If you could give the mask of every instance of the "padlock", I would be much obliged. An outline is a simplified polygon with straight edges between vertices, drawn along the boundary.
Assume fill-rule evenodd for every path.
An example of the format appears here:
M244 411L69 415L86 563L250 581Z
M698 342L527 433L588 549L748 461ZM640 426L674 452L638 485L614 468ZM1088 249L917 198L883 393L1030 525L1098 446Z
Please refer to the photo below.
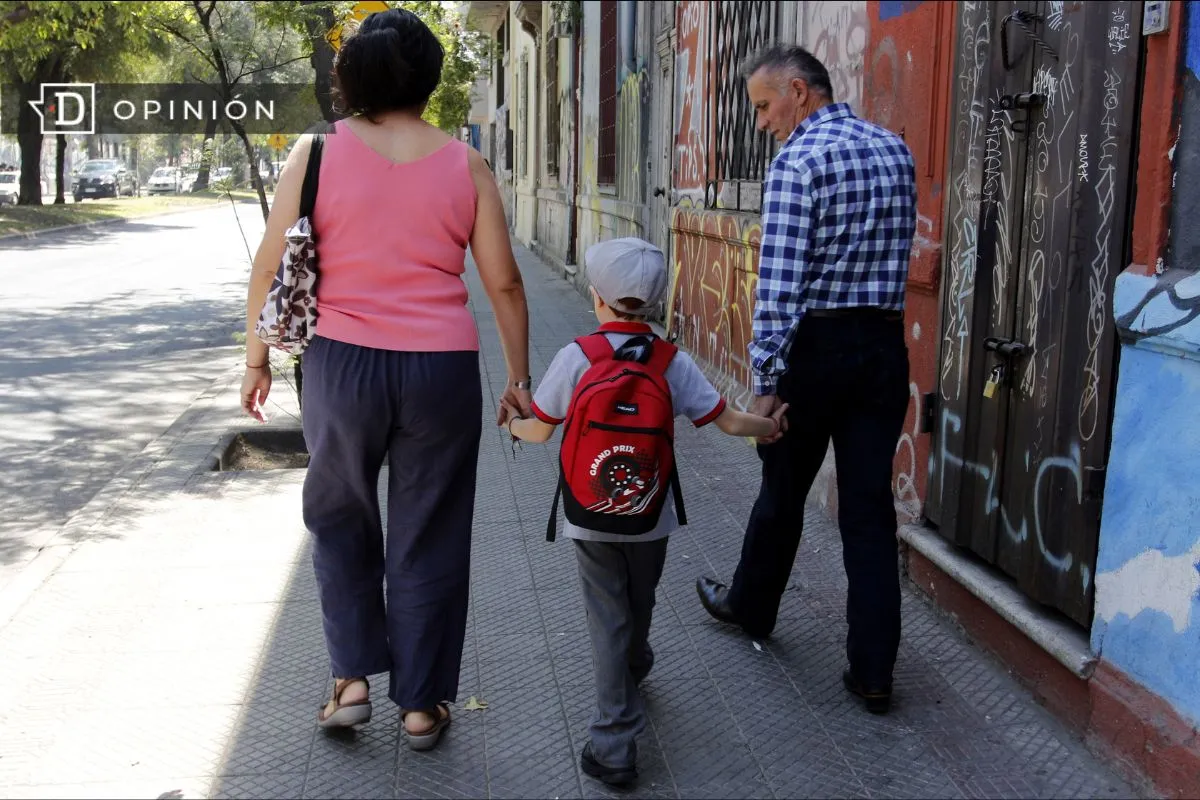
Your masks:
M1003 379L1004 373L1003 365L997 363L993 368L985 384L983 393L985 398L992 399L994 396Z

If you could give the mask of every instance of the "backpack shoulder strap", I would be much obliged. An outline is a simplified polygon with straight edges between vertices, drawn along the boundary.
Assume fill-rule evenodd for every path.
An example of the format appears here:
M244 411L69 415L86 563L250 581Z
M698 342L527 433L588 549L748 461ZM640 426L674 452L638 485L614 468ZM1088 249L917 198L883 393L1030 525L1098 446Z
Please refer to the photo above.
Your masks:
M594 364L602 360L610 359L614 354L614 349L605 334L599 332L576 338L575 341L583 351L590 364Z
M646 363L647 369L656 374L664 377L667 369L678 351L677 347L671 343L655 336L651 354Z

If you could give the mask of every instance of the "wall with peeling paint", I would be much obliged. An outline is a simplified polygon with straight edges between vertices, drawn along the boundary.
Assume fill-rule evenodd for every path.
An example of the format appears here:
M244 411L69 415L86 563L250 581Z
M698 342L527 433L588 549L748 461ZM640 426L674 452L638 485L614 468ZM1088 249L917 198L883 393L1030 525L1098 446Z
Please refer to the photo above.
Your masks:
M1192 264L1190 270L1168 270L1163 276L1121 275L1117 283L1113 308L1124 333L1096 576L1096 611L1091 636L1093 651L1172 703L1195 724L1200 724L1200 490L1200 416L1196 413L1200 391L1200 275Z
M1191 722L1200 726L1200 489L1200 416L1196 412L1200 388L1200 230L1186 219L1200 201L1200 4L1189 3L1185 31L1180 135L1172 154L1175 172L1170 247L1149 275L1130 270L1117 278L1112 308L1123 338L1096 577L1096 615L1091 635L1092 647L1103 658L1173 704Z
M565 265L571 258L571 212L573 204L574 166L573 150L575 123L574 89L576 80L574 39L556 38L544 30L542 44L542 65L546 71L554 61L547 59L546 52L551 47L557 52L557 81L552 83L544 72L537 86L543 109L548 108L549 92L556 91L559 109L557 175L551 173L548 166L548 154L543 154L536 164L538 178L535 239L531 245L545 259L555 264ZM548 127L552 122L548 113L538 114L539 142L549 142ZM549 8L543 11L543 20L549 20Z

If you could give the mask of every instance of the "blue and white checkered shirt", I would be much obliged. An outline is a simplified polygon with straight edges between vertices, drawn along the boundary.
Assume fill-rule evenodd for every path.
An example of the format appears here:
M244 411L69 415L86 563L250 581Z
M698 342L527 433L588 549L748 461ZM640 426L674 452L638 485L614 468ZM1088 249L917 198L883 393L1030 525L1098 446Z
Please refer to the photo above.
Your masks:
M754 374L754 394L773 394L779 377L785 372L788 353L799 321L808 309L837 309L866 306L902 311L916 216L916 192L913 156L901 138L885 129L857 118L847 104L837 103L818 109L798 126L771 164L763 197L763 225L757 293L749 351Z

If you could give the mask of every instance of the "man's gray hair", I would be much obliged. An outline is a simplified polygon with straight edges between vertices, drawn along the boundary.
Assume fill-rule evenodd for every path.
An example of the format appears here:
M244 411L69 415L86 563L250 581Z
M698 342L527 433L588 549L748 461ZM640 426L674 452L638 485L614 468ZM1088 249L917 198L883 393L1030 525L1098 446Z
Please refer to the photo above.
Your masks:
M749 57L743 64L740 71L742 76L747 79L763 69L784 74L788 79L799 78L805 81L811 89L833 100L833 92L828 71L824 64L804 48L793 45L773 45Z

